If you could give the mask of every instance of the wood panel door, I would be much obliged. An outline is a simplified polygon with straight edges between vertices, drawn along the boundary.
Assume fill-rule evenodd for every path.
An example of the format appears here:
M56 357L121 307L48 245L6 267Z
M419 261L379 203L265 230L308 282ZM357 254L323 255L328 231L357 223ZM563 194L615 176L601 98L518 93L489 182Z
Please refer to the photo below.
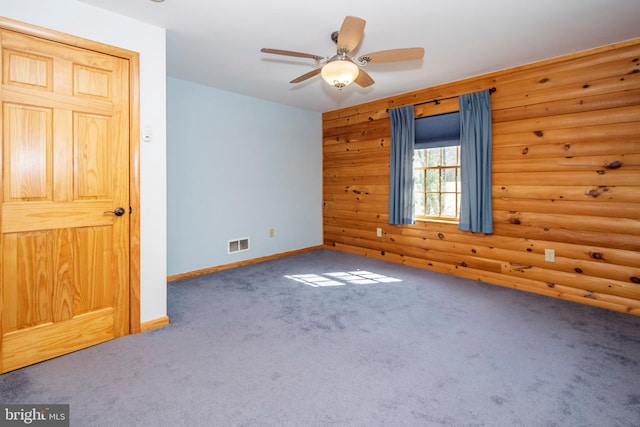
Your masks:
M5 372L108 340L129 333L129 71L128 60L7 30L1 30L1 165L1 194L0 355L0 372ZM119 217L112 212L121 206L125 213Z

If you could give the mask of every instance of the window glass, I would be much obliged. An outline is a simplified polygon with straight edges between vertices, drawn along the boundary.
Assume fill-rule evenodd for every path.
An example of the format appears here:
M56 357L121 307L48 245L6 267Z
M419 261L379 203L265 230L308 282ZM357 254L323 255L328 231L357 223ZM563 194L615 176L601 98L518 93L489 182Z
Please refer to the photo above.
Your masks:
M425 179L426 178L425 186L428 192L440 192L440 170L437 166L433 168L426 169Z
M451 146L449 147L443 147L443 160L442 162L443 166L458 166L458 150L459 146Z
M438 193L427 193L427 197L426 216L423 212L423 216L431 217L439 217L440 211L440 201Z
M415 150L414 153L414 166L417 167L422 167L427 166L427 151L425 150Z
M442 192L454 193L455 194L457 190L458 184L457 180L458 172L457 168L448 168L442 170L442 177L443 177L441 189Z
M425 170L423 170L421 165L420 167L419 163L417 167L421 169L414 169L414 175L413 179L414 185L414 192L418 192L422 193L425 192L425 186L426 181L424 176L425 174Z
M456 193L441 193L441 216L448 218L455 218L459 215L457 213L456 198Z
M439 149L429 149L427 150L417 150L420 151L426 151L428 156L428 161L427 166L436 167L434 166L439 166L441 163L441 150Z

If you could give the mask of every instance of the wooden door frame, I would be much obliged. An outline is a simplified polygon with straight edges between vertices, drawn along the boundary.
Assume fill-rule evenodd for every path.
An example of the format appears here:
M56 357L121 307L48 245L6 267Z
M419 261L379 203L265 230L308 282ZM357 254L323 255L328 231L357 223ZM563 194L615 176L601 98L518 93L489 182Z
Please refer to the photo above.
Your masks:
M5 29L80 48L98 52L128 60L129 66L129 142L130 146L129 159L129 202L131 207L129 236L129 334L141 333L140 308L140 165L139 83L139 53L101 43L3 17L0 16L0 29Z

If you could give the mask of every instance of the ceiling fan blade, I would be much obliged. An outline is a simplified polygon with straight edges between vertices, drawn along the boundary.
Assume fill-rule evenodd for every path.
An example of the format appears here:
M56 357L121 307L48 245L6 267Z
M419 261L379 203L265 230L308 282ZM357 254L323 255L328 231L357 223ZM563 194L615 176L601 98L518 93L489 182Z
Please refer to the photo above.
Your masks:
M360 69L357 77L354 82L362 87L367 87L373 84L375 82L374 81L369 74L364 71L364 70Z
M346 16L340 29L338 34L337 45L338 50L345 49L348 51L354 50L359 44L362 38L366 21L360 18L351 16Z
M357 61L363 62L380 63L384 63L406 61L422 59L424 56L424 48L405 48L401 49L396 49L373 52L359 57Z
M313 70L298 77L291 81L289 82L292 83L299 83L312 77L316 75L320 74L322 67Z
M325 58L322 56L305 53L285 50L265 48L261 48L261 52L266 53L282 55L289 56L306 58L310 58L319 61Z

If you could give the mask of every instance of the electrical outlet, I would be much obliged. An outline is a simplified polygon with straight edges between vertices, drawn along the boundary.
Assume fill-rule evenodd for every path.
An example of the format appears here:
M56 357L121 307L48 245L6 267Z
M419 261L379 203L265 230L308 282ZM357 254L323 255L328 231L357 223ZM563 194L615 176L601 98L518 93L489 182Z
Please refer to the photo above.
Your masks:
M269 237L271 237L271 238L276 236L276 230L274 228L270 228L269 231Z
M545 261L551 262L555 262L555 250L551 249L545 249Z
M376 232L377 236L378 237L382 237L382 228L377 228Z

